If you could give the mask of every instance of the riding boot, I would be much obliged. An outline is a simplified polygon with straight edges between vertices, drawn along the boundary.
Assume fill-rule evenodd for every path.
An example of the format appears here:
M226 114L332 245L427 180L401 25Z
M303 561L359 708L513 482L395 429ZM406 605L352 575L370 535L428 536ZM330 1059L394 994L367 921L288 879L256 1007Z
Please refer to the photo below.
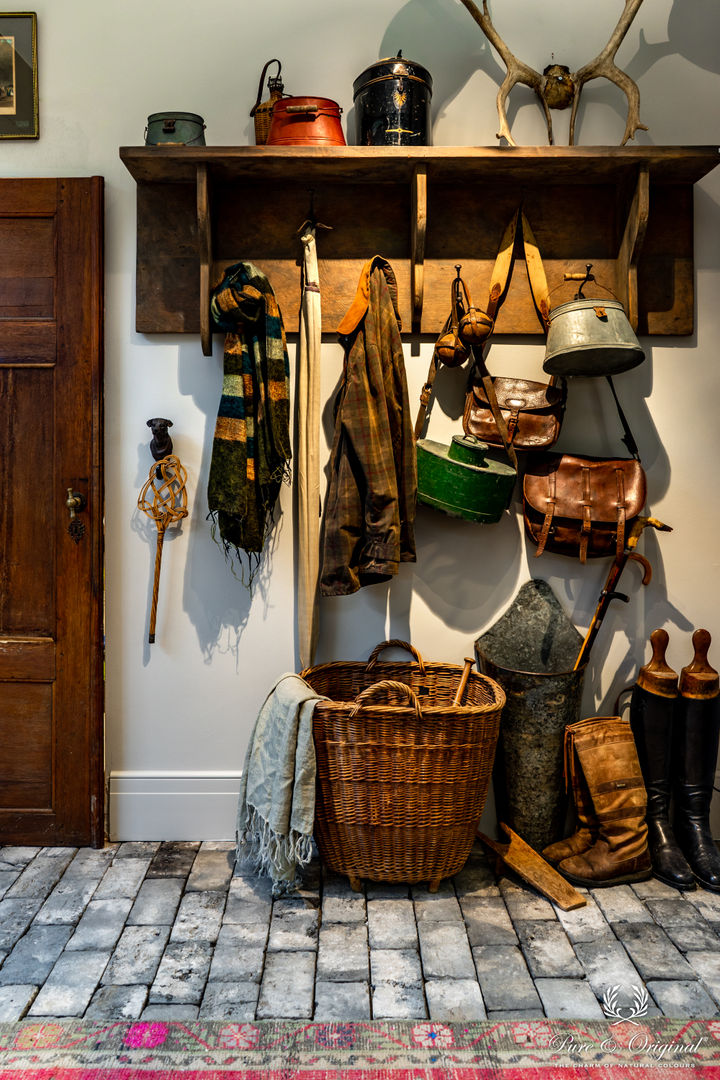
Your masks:
M573 739L578 762L587 783L598 831L594 844L583 852L565 859L558 866L558 870L573 884L592 887L606 886L643 880L651 876L652 870L647 841L647 827L645 820L647 797L629 720L618 717L600 717L589 723Z
M678 692L678 675L664 662L668 640L667 631L658 629L651 634L653 653L651 661L641 668L631 697L630 720L648 798L646 819L651 860L654 875L664 883L681 890L695 889L694 876L674 836L669 819L673 722Z
M552 865L556 865L564 859L579 854L592 846L597 838L597 825L587 784L577 761L574 749L574 737L588 725L595 721L586 719L567 726L565 730L564 765L566 786L570 787L575 817L575 831L570 837L551 844L542 851L542 857Z
M676 744L677 779L675 791L675 834L698 882L707 889L720 893L720 853L710 830L709 815L717 763L720 728L720 684L717 672L706 662L710 636L706 630L697 630L693 636L695 655L692 663L681 672Z

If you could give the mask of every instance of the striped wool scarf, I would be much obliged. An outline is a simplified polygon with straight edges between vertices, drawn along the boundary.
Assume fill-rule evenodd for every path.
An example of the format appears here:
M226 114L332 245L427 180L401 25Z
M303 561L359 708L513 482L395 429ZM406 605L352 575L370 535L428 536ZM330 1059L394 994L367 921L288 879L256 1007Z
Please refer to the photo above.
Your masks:
M268 279L252 263L241 262L229 267L211 297L211 311L217 327L226 331L223 386L214 437L208 489L208 506L226 554L247 557L251 578L259 563L262 550L273 521L273 514L282 481L289 478L290 445L289 422L289 364L282 316Z

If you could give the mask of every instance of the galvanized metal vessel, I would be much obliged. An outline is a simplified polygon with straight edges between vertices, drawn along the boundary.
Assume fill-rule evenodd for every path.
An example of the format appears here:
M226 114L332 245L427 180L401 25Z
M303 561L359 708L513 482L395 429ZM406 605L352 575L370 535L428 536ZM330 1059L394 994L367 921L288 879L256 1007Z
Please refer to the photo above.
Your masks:
M205 142L204 131L206 126L202 116L187 112L168 112L149 114L145 134L145 145L204 146Z

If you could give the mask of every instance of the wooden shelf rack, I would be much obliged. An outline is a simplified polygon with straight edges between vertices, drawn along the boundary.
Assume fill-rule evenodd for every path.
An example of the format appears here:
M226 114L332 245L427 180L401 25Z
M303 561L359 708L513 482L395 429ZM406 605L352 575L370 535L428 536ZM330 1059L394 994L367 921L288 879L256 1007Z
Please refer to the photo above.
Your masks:
M322 147L168 147L163 145L120 148L120 157L137 183L137 331L200 333L205 356L213 350L208 294L229 263L248 259L269 275L289 332L294 332L300 298L299 231L312 203L318 220L333 228L317 235L324 332L332 332L351 303L363 263L376 253L389 259L397 273L404 330L416 334L436 335L449 313L451 281L458 263L476 304L484 307L499 240L516 207L522 203L543 257L553 306L573 297L572 288L563 284L563 275L592 263L596 279L621 299L637 332L652 335L689 335L694 329L693 185L720 163L718 147ZM495 331L500 335L540 333L525 272L515 273Z

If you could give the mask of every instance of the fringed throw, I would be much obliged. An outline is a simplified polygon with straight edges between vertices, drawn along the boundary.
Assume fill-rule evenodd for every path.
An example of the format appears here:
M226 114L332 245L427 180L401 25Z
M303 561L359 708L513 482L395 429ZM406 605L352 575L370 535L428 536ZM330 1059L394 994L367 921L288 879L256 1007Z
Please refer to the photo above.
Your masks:
M283 479L288 479L291 454L289 426L289 363L282 317L268 279L250 262L240 262L228 268L221 283L211 294L211 311L217 326L226 331L223 386L214 437L208 489L208 505L226 554L246 555L251 574L256 567L273 520L273 513Z
M253 729L241 778L236 831L238 861L272 877L274 895L292 891L299 882L299 869L310 861L315 807L316 762L312 728L314 706L323 698L299 676L288 673L279 678L261 707Z

